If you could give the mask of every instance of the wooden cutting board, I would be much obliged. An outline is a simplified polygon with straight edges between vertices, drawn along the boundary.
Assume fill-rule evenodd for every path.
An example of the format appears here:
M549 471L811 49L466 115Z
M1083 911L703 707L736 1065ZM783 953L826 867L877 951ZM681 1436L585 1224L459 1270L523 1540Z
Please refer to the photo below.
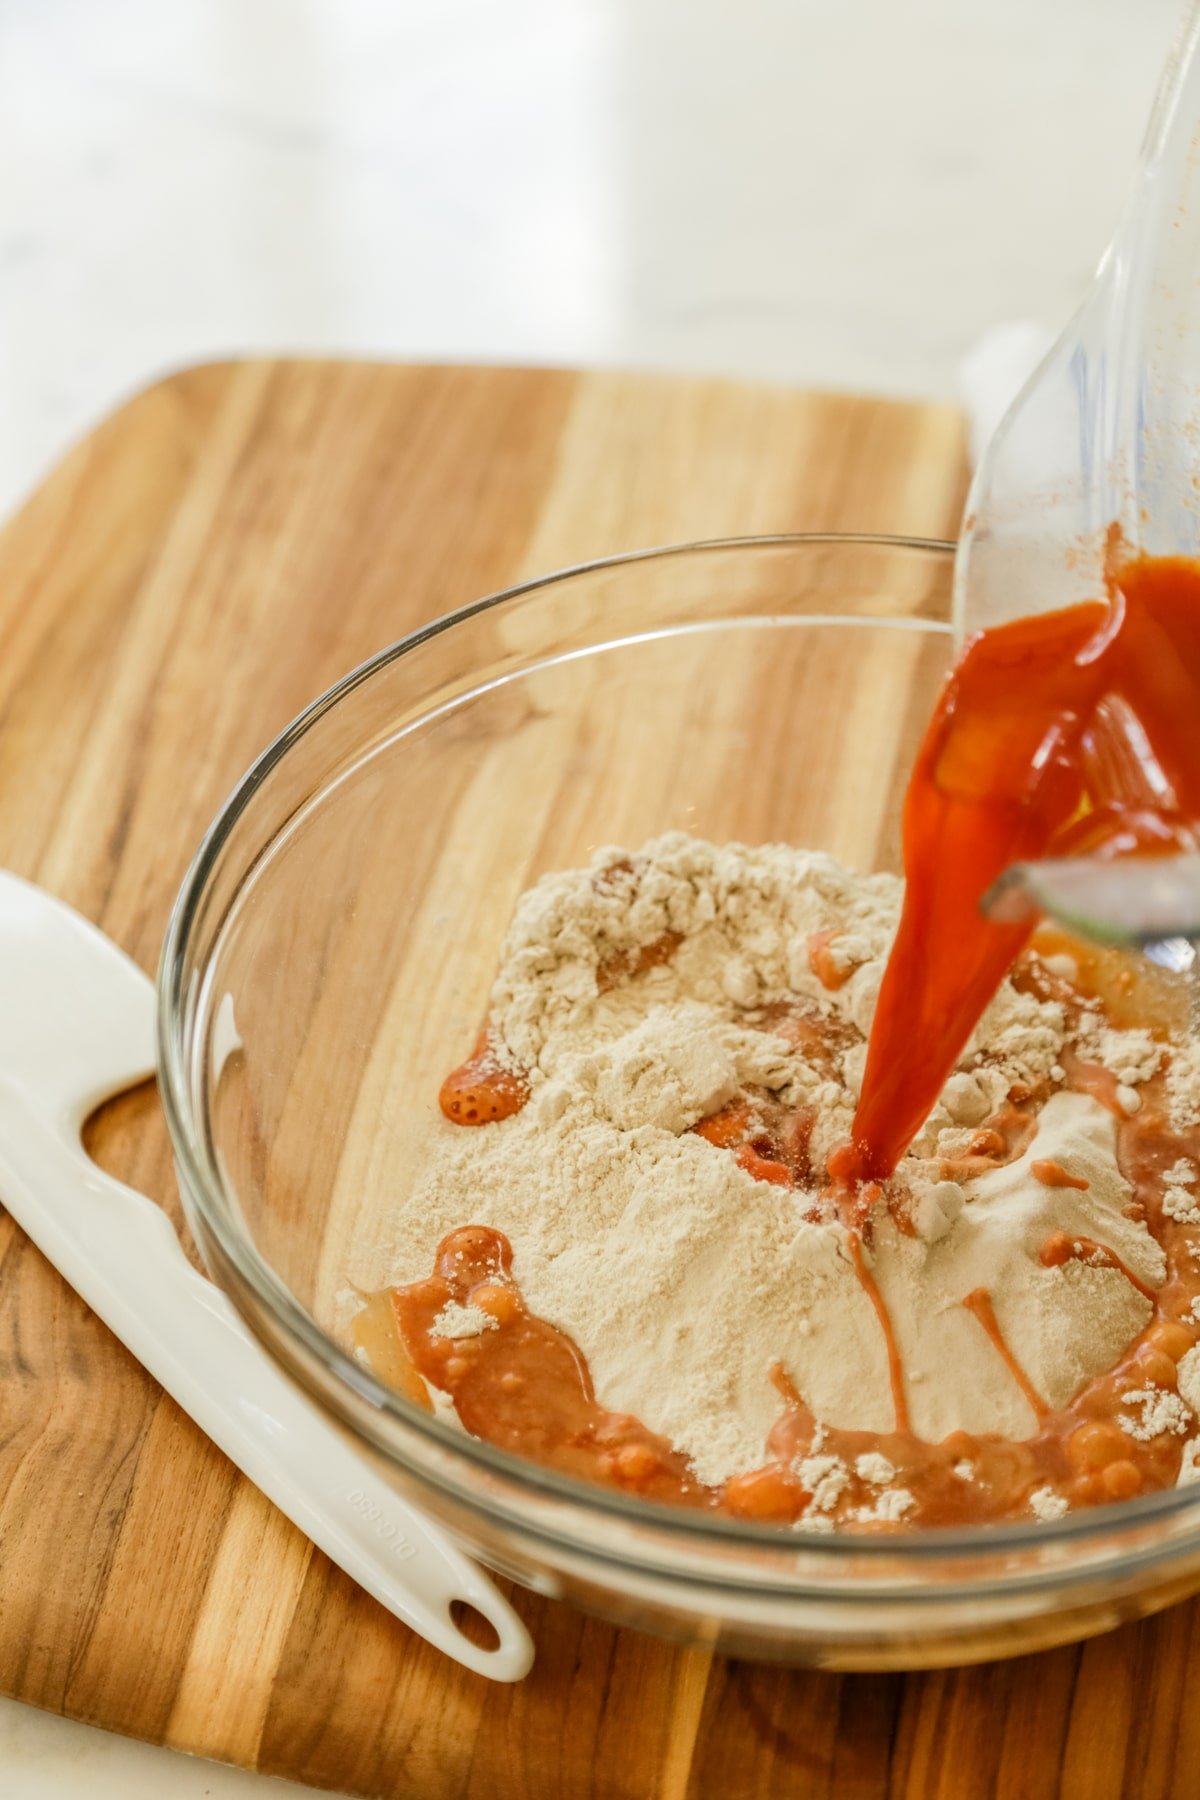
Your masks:
M960 420L952 410L710 382L530 371L256 362L186 371L142 393L73 452L0 535L0 862L74 903L152 972L172 896L204 825L249 760L304 702L352 665L423 620L519 577L611 550L697 536L809 527L953 535L965 487ZM535 1672L517 1688L492 1687L437 1656L361 1594L241 1479L93 1318L5 1217L0 1217L0 1691L120 1731L326 1786L412 1800L765 1800L769 1797L1194 1796L1200 1792L1200 1707L1190 1716L1191 1655L1200 1675L1200 1603L1077 1648L961 1673L840 1678L735 1663L611 1628L521 1591L515 1597L539 1644ZM179 1215L164 1129L151 1088L109 1107L91 1131L99 1159Z

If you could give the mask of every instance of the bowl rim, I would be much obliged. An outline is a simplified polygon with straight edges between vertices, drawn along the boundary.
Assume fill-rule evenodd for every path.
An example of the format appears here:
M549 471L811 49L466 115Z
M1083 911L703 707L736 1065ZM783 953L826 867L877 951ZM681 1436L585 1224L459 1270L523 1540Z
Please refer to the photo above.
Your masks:
M256 757L216 812L183 877L172 906L160 956L156 986L156 1036L160 1095L182 1186L226 1268L249 1289L256 1306L237 1309L274 1356L280 1352L260 1326L260 1310L280 1334L290 1363L303 1374L314 1363L346 1398L345 1422L361 1430L362 1418L351 1414L351 1397L467 1465L537 1497L573 1507L584 1521L593 1512L680 1544L785 1556L794 1567L797 1555L832 1564L849 1557L890 1571L884 1592L900 1599L897 1566L1075 1545L1140 1531L1153 1521L1195 1512L1200 1527L1200 1488L1174 1488L1065 1515L1061 1520L924 1528L896 1534L820 1533L743 1520L724 1513L650 1501L561 1473L474 1437L418 1408L353 1358L296 1298L236 1223L237 1203L201 1150L205 1138L190 1097L182 976L189 940L222 848L251 800L292 748L328 713L391 664L443 633L503 604L599 571L692 555L836 545L954 555L954 541L932 537L838 531L746 534L657 545L596 557L490 592L407 633L348 671L301 710ZM513 1495L479 1494L443 1474L411 1464L381 1430L367 1432L375 1449L458 1503L509 1517L525 1532L580 1548L575 1531L563 1532L515 1508ZM1102 1565L1090 1560L1079 1572L1055 1561L1033 1574L988 1576L979 1585L1009 1591L1096 1577ZM950 637L952 623L913 617L848 617L844 623L897 625ZM630 1566L653 1552L615 1553L595 1542L585 1548L603 1560ZM831 1584L791 1579L786 1594L831 1596ZM705 1570L705 1579L730 1587L745 1584L744 1571ZM762 1569L752 1584L765 1597L778 1570ZM866 1598L870 1580L857 1574L846 1585ZM968 1577L951 1590L960 1597L975 1583ZM1124 1550L1114 1542L1104 1565Z

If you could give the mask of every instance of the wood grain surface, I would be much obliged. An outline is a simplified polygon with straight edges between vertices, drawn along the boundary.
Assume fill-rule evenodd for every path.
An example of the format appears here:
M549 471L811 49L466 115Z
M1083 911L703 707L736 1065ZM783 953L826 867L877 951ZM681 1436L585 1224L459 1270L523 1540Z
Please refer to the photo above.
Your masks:
M76 905L152 971L170 902L200 832L245 764L306 700L349 667L423 619L528 573L635 544L772 529L861 529L951 535L964 493L960 421L949 409L636 376L308 363L250 363L189 370L142 393L73 452L0 535L0 861ZM538 1642L536 1669L517 1689L492 1686L450 1665L381 1612L278 1516L153 1385L7 1220L0 1217L0 1690L92 1723L318 1784L410 1800L693 1800L783 1797L1192 1796L1200 1792L1200 1710L1190 1719L1191 1656L1200 1668L1200 1605L1190 1604L1079 1647L994 1666L922 1676L833 1676L736 1663L611 1628L522 1591L515 1600ZM150 1086L113 1103L91 1129L94 1154L179 1216L164 1127Z

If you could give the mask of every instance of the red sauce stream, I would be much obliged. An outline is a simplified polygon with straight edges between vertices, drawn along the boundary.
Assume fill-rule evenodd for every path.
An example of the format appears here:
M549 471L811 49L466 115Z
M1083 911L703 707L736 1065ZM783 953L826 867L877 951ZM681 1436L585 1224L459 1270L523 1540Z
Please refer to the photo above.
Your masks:
M1015 1382L1039 1420L1044 1420L1050 1411L1046 1403L1033 1385L1001 1330L990 1295L986 1288L980 1287L967 1294L961 1303L977 1319L1008 1369Z
M852 1230L848 1233L850 1253L857 1278L876 1314L884 1341L887 1356L896 1432L909 1431L909 1416L903 1366L889 1312L877 1283L866 1262L860 1231Z
M903 827L906 886L901 922L883 981L851 1141L831 1158L830 1172L841 1181L886 1178L925 1120L979 1018L1032 926L994 923L980 913L980 901L993 882L1012 862L1061 853L1125 854L1194 846L1200 810L1200 565L1184 559L1140 559L1118 570L1110 598L1001 625L967 640L920 747L906 798Z

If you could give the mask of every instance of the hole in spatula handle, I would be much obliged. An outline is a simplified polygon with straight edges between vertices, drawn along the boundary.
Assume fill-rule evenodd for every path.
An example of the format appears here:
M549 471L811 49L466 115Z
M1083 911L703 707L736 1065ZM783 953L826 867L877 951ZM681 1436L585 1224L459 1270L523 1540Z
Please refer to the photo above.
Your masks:
M491 1653L499 1648L501 1640L499 1632L490 1620L470 1603L461 1599L453 1599L449 1606L450 1617L457 1630L475 1647Z

